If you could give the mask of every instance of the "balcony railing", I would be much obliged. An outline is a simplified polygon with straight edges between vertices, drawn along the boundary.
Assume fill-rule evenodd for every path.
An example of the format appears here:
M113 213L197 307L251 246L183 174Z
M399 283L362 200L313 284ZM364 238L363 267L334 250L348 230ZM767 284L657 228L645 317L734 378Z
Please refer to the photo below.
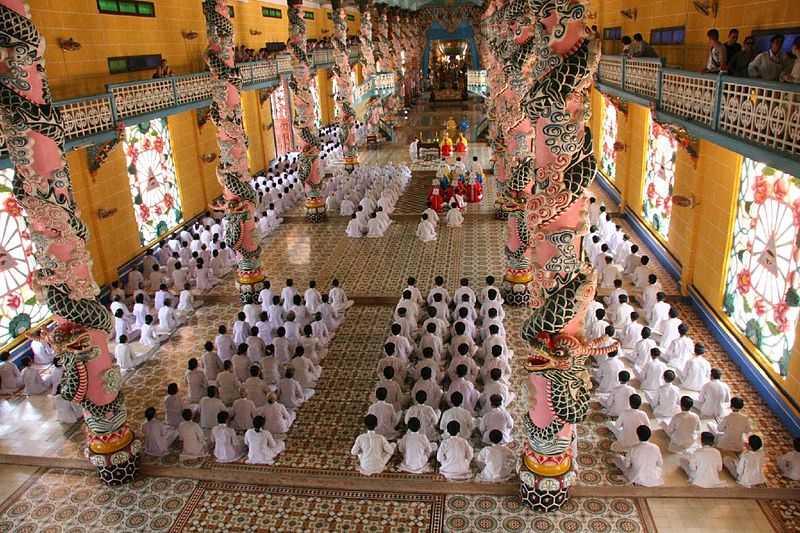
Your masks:
M177 112L185 106L199 106L211 101L212 79L207 71L193 74L107 85L108 93L56 102L55 106L62 111L68 148L102 141L104 134L107 138L112 137L118 124L157 113L166 114L173 109ZM280 53L272 60L242 63L238 65L241 73L243 90L253 90L278 81L280 76L292 74L292 62L289 53ZM311 52L314 67L326 66L333 63L332 49L324 49ZM387 93L386 80L381 81L383 74L377 76L369 90L376 90L376 83L381 84L380 91ZM5 143L0 134L0 160L7 159ZM358 59L357 51L351 51L350 59Z
M368 80L354 88L353 95L355 106L373 97L383 97L396 93L396 88L395 73L391 72L385 72L376 74Z
M487 78L487 74L486 70L467 70L467 91L485 97L488 93Z
M619 56L605 56L599 61L598 82L651 101L657 110L717 132L730 136L795 159L800 155L800 85L789 84L734 77L721 74L704 74L662 67L658 59L630 59Z

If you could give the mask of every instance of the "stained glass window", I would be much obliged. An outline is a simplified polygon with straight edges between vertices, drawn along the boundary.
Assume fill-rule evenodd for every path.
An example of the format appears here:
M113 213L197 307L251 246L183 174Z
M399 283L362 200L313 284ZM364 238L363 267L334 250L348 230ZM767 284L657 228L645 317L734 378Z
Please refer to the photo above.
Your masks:
M795 339L795 330L800 308L800 250L798 243L800 232L800 180L759 162L745 158L742 166L737 210L728 264L723 308L735 326L755 345L781 375L786 375L791 352Z
M608 97L604 95L604 106L602 132L602 149L600 163L600 170L609 180L614 180L616 176L616 152L614 146L616 142L618 130L617 113L617 109Z
M645 219L654 230L664 238L668 237L672 206L672 194L674 185L678 146L677 140L662 126L655 121L651 113L646 168L643 183L643 214Z
M48 307L42 303L37 302L31 283L36 264L33 254L33 245L23 214L22 208L11 193L12 182L15 172L11 169L0 170L0 346L7 345L26 330L48 318L50 314Z
M167 122L163 117L126 128L124 147L127 160L127 167L133 205L141 243L148 244L164 235L181 222L183 217Z

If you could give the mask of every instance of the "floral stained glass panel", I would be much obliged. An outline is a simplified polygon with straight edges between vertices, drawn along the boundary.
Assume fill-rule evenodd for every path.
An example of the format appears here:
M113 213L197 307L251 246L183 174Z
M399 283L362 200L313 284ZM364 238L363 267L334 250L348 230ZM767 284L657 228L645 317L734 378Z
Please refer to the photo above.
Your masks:
M668 131L655 121L651 115L646 167L643 185L643 214L645 219L654 230L664 238L668 238L672 206L672 195L675 177L678 146L678 142Z
M124 147L127 160L127 168L135 215L139 228L140 240L142 244L148 244L161 237L182 222L183 217L168 127L166 119L160 118L126 128Z
M50 317L51 313L45 304L37 302L31 283L36 264L33 254L33 245L23 214L23 210L11 193L14 174L12 169L0 170L0 346L5 346L31 327Z
M737 210L727 272L724 300L724 310L734 324L759 350L781 375L786 375L790 356L795 339L795 330L800 310L800 275L798 264L800 260L800 180L759 162L745 158L742 166Z
M616 176L616 151L614 146L616 142L618 130L617 113L617 109L608 97L604 97L604 106L602 130L602 149L600 163L600 170L609 180L614 180Z

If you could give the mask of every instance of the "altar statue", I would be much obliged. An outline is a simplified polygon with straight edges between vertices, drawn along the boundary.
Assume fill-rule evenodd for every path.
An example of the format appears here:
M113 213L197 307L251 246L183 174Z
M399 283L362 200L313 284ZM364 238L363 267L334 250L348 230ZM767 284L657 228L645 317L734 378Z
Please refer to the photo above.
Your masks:
M466 138L463 133L459 133L459 134L455 148L455 152L463 154L468 150L468 142Z
M453 143L449 136L445 131L442 139L440 143L440 149L441 157L448 158L452 155L453 149Z

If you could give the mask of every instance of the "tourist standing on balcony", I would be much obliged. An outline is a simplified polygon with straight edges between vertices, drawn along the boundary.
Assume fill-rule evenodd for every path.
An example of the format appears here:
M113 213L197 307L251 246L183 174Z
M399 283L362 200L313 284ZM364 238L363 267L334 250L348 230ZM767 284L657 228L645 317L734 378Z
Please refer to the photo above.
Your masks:
M791 60L786 53L781 50L785 39L783 34L776 34L771 40L770 49L757 55L748 68L748 73L751 78L758 78L767 81L778 81L783 73L791 67Z
M743 44L743 48L736 55L729 59L728 64L728 71L730 75L740 77L748 77L748 67L755 57L754 44L754 39L751 37L745 37Z
M739 30L733 27L729 32L727 41L724 45L726 49L726 57L728 62L738 53L742 50L742 46L738 43L739 37Z
M800 83L800 37L795 39L793 44L792 51L795 57L792 69L788 72L783 75L782 80L786 82L793 83Z
M622 55L626 57L631 57L631 51L632 41L631 37L625 35L622 39L623 48L622 49Z
M630 53L631 57L653 58L657 58L658 54L652 46L644 40L642 34L636 33L633 38L633 43L630 48Z
M726 46L721 43L719 39L719 31L716 29L709 29L707 35L709 42L709 52L706 65L703 72L708 73L718 73L727 69L727 55Z

